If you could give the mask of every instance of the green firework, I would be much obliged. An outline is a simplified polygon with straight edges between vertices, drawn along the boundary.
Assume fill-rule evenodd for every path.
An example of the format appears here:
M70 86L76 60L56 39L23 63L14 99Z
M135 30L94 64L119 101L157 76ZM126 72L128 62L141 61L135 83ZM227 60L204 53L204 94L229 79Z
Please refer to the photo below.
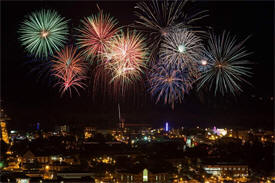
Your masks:
M64 45L67 40L67 35L69 34L68 29L68 20L65 20L65 18L60 16L56 11L52 10L46 10L42 9L42 10L34 12L27 16L20 26L18 33L19 33L19 39L21 43L25 48L27 52L36 57L42 57L46 58L50 55L53 55L54 51L59 51Z

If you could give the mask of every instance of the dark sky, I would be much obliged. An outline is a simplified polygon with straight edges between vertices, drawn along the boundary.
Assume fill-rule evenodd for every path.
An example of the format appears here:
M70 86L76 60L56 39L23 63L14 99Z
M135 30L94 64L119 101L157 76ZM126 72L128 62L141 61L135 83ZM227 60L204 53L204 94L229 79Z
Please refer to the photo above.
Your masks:
M187 5L186 10L191 12L195 9L209 10L209 16L198 24L212 27L217 31L228 30L242 38L252 34L246 45L248 50L254 53L248 58L254 63L253 68L254 75L249 80L253 86L244 85L244 92L236 98L216 98L209 94L205 94L202 100L195 91L185 96L185 103L175 106L175 110L171 110L168 105L155 105L149 96L138 98L139 103L131 104L132 100L121 104L121 109L128 123L151 123L158 128L167 120L175 127L181 125L190 126L208 126L250 128L273 128L273 102L269 98L273 96L274 40L274 5L272 1L260 2L251 1L243 2L232 1L231 2L202 1ZM39 72L31 72L35 64L29 64L34 60L26 55L18 40L17 30L25 15L42 8L49 8L57 10L60 14L70 20L70 27L77 27L81 18L97 13L96 2L42 2L1 2L1 105L6 109L7 113L12 119L9 124L10 127L20 129L29 128L32 123L40 122L42 127L48 128L58 124L70 122L82 124L104 126L117 123L117 106L108 99L105 103L101 97L93 98L90 90L81 91L80 97L75 94L72 98L67 96L59 97L58 88L52 87L51 81L42 73L42 79L39 78ZM116 2L100 1L99 5L103 10L119 20L120 25L130 24L135 20L134 11L135 2L131 1Z

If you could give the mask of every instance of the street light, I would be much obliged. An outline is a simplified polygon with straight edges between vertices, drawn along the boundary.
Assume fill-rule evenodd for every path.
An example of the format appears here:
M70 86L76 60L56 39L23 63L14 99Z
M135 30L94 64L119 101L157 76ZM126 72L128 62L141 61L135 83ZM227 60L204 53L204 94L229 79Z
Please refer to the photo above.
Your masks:
M49 164L48 166L47 164L45 167L46 170L49 170L50 168Z

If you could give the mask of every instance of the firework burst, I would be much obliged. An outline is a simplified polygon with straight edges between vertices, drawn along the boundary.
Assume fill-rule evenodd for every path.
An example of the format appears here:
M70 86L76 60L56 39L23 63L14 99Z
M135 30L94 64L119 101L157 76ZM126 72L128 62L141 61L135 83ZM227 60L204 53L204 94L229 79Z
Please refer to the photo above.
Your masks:
M161 100L166 104L170 104L172 107L173 110L175 102L177 102L181 103L184 97L184 94L188 93L191 88L192 90L192 85L195 81L196 77L193 73L188 71L188 68L183 69L179 69L175 67L168 66L161 61L159 64L155 65L149 75L149 82L150 86L149 90L152 95L152 96L156 97L156 103L160 102Z
M86 77L85 76L87 68L85 63L80 55L75 48L66 46L64 49L57 53L57 56L54 56L55 60L51 61L53 62L52 69L53 75L57 77L59 81L58 81L57 85L59 85L60 89L61 95L63 95L65 91L69 91L70 97L72 92L71 89L72 88L79 94L77 87L84 88L85 84L84 85L83 81Z
M111 41L109 46L105 53L106 63L106 68L110 70L112 74L112 78L111 82L113 82L117 85L123 89L128 84L132 82L140 79L142 71L145 67L147 58L147 53L146 46L144 43L144 39L141 34L134 32L136 31L130 31L128 29L126 33L121 32L121 34L116 35Z
M115 28L118 22L117 20L113 18L108 14L104 14L102 10L99 10L99 11L98 15L93 15L82 20L82 24L83 24L82 28L78 29L80 33L78 40L78 44L80 48L83 48L83 52L87 57L91 57L104 53L105 50L111 38L117 33L118 29L119 28Z
M67 39L68 31L68 26L67 24L68 20L66 20L62 17L54 10L40 10L31 14L27 16L26 20L23 21L18 32L20 34L19 39L21 43L25 48L27 52L36 57L42 57L46 58L50 55L53 55L55 51L59 51L61 47L63 47Z
M234 95L238 92L242 91L240 84L243 82L249 83L245 79L245 77L251 77L251 69L248 65L251 63L245 57L251 54L244 49L244 44L247 39L244 40L238 43L236 37L232 37L229 32L224 31L222 35L218 35L210 34L210 38L207 46L205 49L205 53L206 59L204 59L204 69L198 81L198 89L201 89L203 87L209 87L210 91L213 87L215 95L220 92L223 96L226 93L230 93Z
M178 29L171 32L165 36L165 37L162 44L161 45L159 54L161 59L173 67L175 65L177 68L192 67L193 69L197 67L199 61L200 61L203 50L203 46L201 42L201 39L191 32L190 31Z
M187 27L191 27L188 25L196 21L205 17L205 12L207 11L202 11L198 12L191 16L186 16L188 15L183 12L184 6L188 2L184 0L180 1L170 1L166 0L162 1L154 0L153 1L139 2L136 6L137 11L135 13L138 18L135 22L135 28L143 32L148 34L148 38L149 46L151 53L150 57L151 59L155 58L158 53L160 45L163 39L170 31L172 29Z

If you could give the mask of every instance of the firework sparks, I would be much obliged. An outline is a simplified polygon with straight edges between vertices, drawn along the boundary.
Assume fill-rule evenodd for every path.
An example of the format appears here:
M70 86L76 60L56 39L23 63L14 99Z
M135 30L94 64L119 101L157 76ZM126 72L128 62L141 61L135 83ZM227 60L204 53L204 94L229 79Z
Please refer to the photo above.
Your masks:
M186 30L184 30L178 29L180 30L175 30L169 33L164 39L162 45L161 43L160 52L160 58L166 62L173 67L173 65L174 65L179 68L190 67L194 67L193 68L197 66L202 54L203 48L203 46L201 42L201 39L191 32Z
M251 74L249 64L251 63L244 58L251 54L246 51L243 45L247 39L239 43L237 43L236 37L231 37L230 33L224 31L222 35L218 35L210 34L210 38L207 46L205 50L205 54L207 63L198 81L198 89L202 89L200 88L208 86L210 91L214 86L214 90L215 96L218 92L225 96L225 93L230 93L234 95L237 92L241 92L242 90L240 86L240 82L247 82L243 77L250 77Z
M27 52L36 57L43 57L47 58L49 55L53 55L55 51L59 51L61 47L63 47L67 39L68 32L68 28L67 24L68 20L66 20L62 17L55 11L51 10L39 10L41 11L34 12L28 16L27 16L26 20L22 23L20 28L18 32L20 34L19 39L21 43L25 48Z
M112 71L113 75L112 82L116 82L119 81L123 85L132 81L140 79L140 76L144 67L145 69L145 62L147 59L147 52L146 47L144 44L144 39L141 34L127 30L127 34L122 32L118 35L113 38L105 54L109 60L106 65L108 69Z
M192 90L192 85L195 80L196 76L189 72L188 68L182 69L174 68L170 66L168 66L161 61L162 63L157 65L154 67L149 75L150 91L152 95L156 97L156 103L157 103L162 100L163 100L165 104L170 104L172 107L173 110L175 102L179 102L181 103L184 97L184 94L188 93L191 88Z
M79 94L77 87L84 88L85 84L84 85L83 80L85 80L86 68L87 68L85 63L79 53L77 53L77 50L72 47L67 46L61 51L56 54L58 55L53 57L56 59L52 61L53 63L52 67L53 75L57 77L59 80L58 85L60 85L61 96L62 94L63 96L64 92L68 90L70 95L71 95L71 88L72 88Z
M184 0L180 1L170 1L166 0L162 1L152 0L154 1L141 2L137 3L136 7L137 11L135 13L138 18L135 22L135 27L143 32L148 34L149 39L148 40L151 53L150 57L153 61L157 54L158 54L160 45L164 37L169 33L171 29L187 27L190 27L190 24L196 21L205 17L205 12L207 11L202 11L198 12L191 16L187 16L187 15L183 9L187 1Z
M115 28L118 22L108 14L104 14L102 10L101 9L97 16L94 15L90 17L88 17L83 20L82 19L83 27L78 31L82 34L79 35L78 42L79 47L84 49L83 50L84 54L89 57L104 53L105 50L111 38L117 33L118 29L119 28Z

